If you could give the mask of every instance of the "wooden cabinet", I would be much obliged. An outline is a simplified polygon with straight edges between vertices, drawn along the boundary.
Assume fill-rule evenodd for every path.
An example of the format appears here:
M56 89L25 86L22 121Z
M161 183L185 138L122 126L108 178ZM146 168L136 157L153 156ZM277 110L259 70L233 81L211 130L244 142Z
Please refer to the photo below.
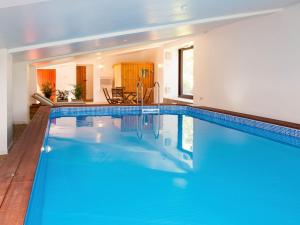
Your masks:
M146 92L147 88L152 88L154 85L154 64L152 63L148 63L144 62L146 63L120 63L113 65L114 76L113 83L113 87L124 87L126 92L136 92L136 88L138 81L142 81L144 86L144 93ZM148 75L144 78L143 79L140 75L142 69L144 69L148 70Z

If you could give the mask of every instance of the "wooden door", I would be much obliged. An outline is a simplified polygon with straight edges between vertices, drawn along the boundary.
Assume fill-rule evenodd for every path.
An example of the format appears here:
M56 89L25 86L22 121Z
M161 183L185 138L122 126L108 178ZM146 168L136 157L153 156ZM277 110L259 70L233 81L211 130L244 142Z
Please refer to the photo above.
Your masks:
M81 86L82 88L83 93L82 94L82 100L86 101L86 81L87 83L86 76L86 66L77 66L76 69L76 84Z
M37 69L37 82L40 90L42 89L43 85L47 83L48 82L50 83L53 89L53 92L50 98L52 100L54 100L56 95L55 96L56 82L56 70L54 69Z

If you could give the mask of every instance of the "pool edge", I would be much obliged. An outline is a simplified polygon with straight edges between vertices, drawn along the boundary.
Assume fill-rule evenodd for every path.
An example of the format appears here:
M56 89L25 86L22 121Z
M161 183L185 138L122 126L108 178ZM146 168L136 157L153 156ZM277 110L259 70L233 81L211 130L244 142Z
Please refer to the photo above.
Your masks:
M40 108L22 135L19 141L14 144L9 154L7 162L3 164L0 168L0 219L3 225L25 224L25 216L28 208L36 170L41 149L44 143L45 135L49 121L50 113L52 108L71 107L92 107L115 106L104 104L106 105L94 105L76 105L53 107L48 107L44 106ZM245 114L202 106L197 106L178 104L160 104L167 106L183 106L234 116L285 127L300 130L300 124L292 123L274 119ZM13 161L13 166L7 164Z

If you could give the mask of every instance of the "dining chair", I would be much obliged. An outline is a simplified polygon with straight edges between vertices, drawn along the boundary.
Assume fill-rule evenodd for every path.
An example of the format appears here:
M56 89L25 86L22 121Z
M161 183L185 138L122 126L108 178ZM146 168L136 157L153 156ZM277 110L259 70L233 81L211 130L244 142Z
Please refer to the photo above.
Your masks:
M153 88L147 88L146 92L145 93L143 98L144 100L144 104L152 104L151 99L153 91Z
M124 87L115 87L117 88L112 88L112 99L118 102L119 103L124 103Z
M118 101L115 100L110 97L109 93L107 88L103 88L103 91L106 99L109 104L118 104Z

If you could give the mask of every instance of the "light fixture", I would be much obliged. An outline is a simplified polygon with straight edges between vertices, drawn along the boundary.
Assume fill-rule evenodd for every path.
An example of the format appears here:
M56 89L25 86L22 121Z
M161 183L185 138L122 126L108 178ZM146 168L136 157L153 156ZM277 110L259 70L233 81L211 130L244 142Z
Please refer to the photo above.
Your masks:
M100 64L98 66L99 69L103 69L104 67L104 65Z
M158 68L160 69L163 68L163 64L158 64Z

